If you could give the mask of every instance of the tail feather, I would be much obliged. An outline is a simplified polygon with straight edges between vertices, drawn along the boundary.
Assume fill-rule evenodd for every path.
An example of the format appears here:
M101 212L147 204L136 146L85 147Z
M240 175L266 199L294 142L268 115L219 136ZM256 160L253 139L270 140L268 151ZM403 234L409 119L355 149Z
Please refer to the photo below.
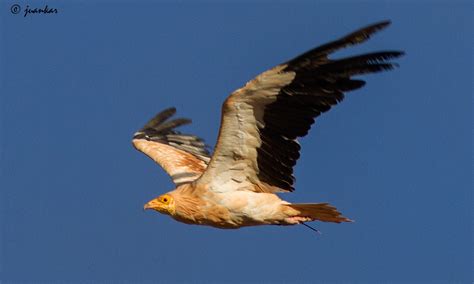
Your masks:
M340 223L343 222L352 222L354 221L345 217L334 207L327 203L314 203L310 204L288 204L288 206L300 212L294 217L302 217L311 218L312 221L319 220L319 221Z

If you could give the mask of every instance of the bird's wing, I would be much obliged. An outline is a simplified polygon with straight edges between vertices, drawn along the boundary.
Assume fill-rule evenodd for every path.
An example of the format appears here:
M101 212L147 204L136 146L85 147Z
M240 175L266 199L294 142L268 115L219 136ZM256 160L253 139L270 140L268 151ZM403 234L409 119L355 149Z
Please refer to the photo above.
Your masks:
M328 55L339 49L364 42L374 33L390 24L386 21L365 27L337 40L315 48L285 63L279 65L261 74L230 95L223 104L220 130L215 150L208 167L196 183L206 186L212 190L222 192L245 189L260 192L294 191L293 167L299 157L300 146L296 139L307 134L316 117L327 111L334 105L343 100L345 92L360 88L366 83L361 80L353 79L352 76L392 69L396 65L388 61L404 54L398 51L383 51L335 60L329 59Z
M132 142L135 148L143 153L152 159L162 167L171 177L174 183L178 185L191 182L198 178L207 167L210 159L208 150L203 140L196 136L192 135L182 134L174 129L179 126L191 123L189 119L179 119L167 120L176 113L176 108L169 108L159 113L153 118L141 129L135 133Z

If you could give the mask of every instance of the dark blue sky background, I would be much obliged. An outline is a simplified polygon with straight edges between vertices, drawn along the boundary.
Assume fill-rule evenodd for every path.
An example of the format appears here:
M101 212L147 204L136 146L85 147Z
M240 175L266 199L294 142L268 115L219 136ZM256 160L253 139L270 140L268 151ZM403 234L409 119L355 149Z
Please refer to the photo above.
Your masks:
M2 1L0 7L0 249L0 279L6 282L33 281L55 281L194 282L327 282L472 282L472 202L472 70L473 6L471 1L395 1L241 2L222 4L211 2L102 1L94 4L86 1ZM309 135L302 140L302 156L296 168L296 193L282 195L288 201L331 202L356 223L350 224L313 223L324 235L317 236L303 226L285 227L256 227L227 231L178 223L163 215L142 211L143 203L174 187L162 169L131 146L131 135L157 112L169 106L177 106L179 115L193 119L194 123L181 130L202 136L210 145L214 145L219 125L220 107L226 96L259 73L302 52L373 22L390 18L394 24L363 45L335 54L340 56L384 49L406 50L407 55L399 61L400 68L392 72L363 77L369 82L364 89L350 93L344 102L319 119ZM12 14L9 9L15 2L21 6L58 8L58 14L21 16Z

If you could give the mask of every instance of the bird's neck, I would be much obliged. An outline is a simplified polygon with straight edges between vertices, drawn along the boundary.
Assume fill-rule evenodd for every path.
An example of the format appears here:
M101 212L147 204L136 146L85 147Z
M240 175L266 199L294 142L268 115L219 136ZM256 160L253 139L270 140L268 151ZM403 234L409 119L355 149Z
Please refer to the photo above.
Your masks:
M189 223L196 223L196 221L202 217L202 208L206 205L204 200L198 195L198 193L192 183L188 184L185 184L178 187L173 191L171 193L173 197L175 203L175 207L174 214L171 215L176 219L182 222Z

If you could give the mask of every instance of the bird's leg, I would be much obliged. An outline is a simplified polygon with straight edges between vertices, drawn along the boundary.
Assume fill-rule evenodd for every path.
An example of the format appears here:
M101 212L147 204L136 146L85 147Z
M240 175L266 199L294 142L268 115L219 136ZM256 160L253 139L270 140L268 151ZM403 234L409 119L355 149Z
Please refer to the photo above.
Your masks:
M305 224L307 223L301 222L301 224L314 231L320 235L322 234L318 229L314 228L309 225Z
M308 217L296 216L291 216L293 217L288 217L283 220L288 224L293 225L300 224L304 222L310 221L314 221L312 219Z

